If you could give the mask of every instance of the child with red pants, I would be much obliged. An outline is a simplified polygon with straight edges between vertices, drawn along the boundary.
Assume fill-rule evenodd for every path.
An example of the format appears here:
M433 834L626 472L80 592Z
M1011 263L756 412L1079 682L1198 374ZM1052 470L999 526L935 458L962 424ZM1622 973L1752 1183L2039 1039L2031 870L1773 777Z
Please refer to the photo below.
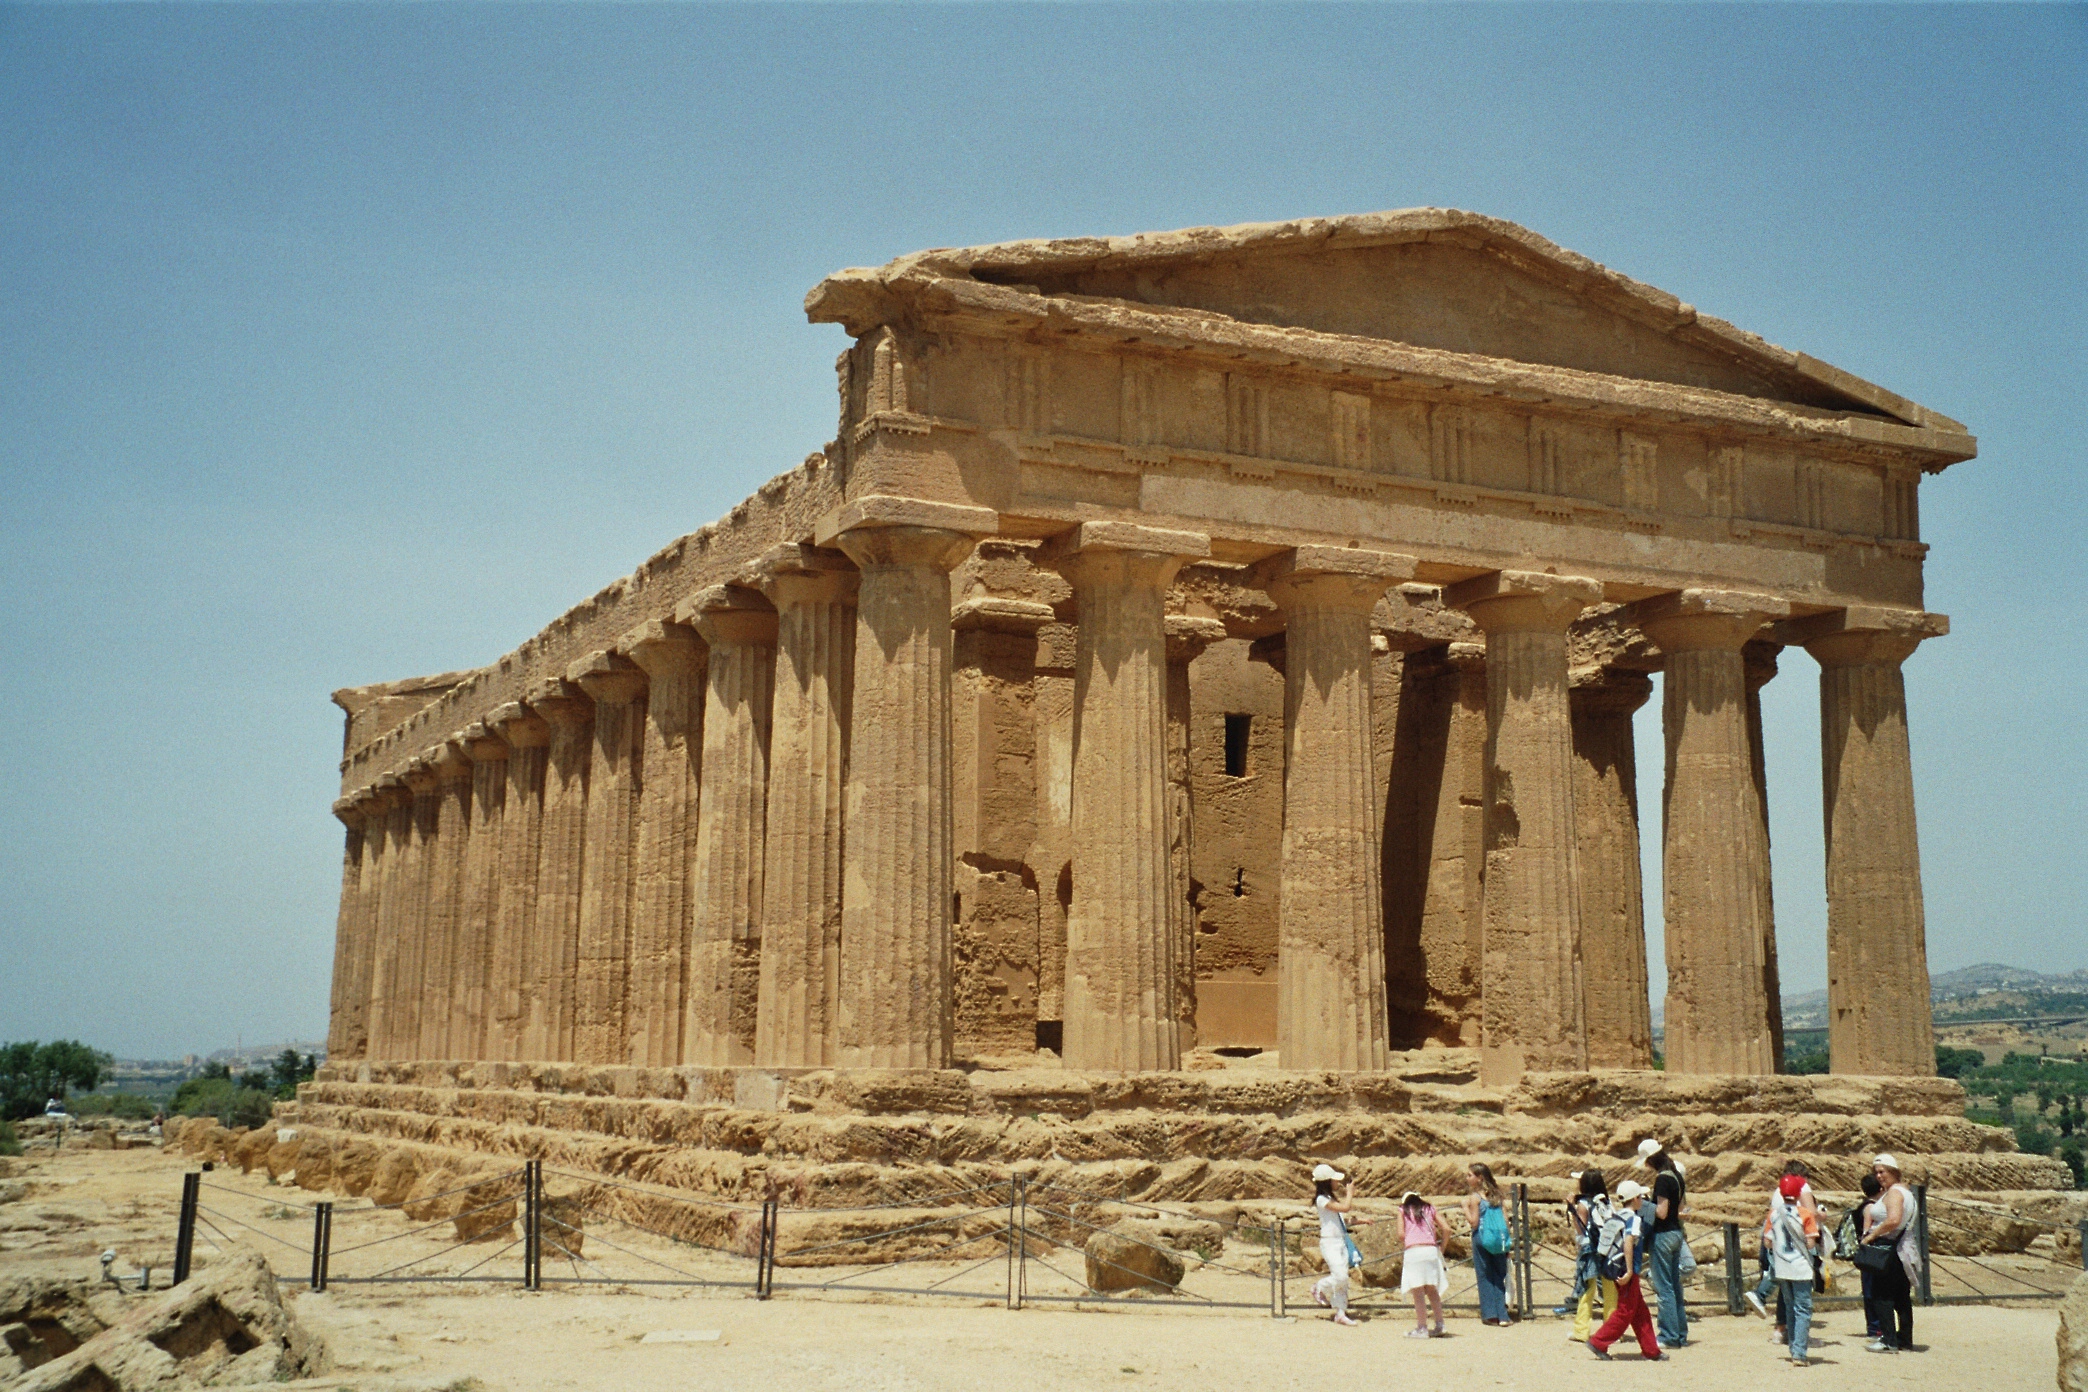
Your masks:
M1624 1222L1623 1252L1625 1275L1617 1281L1617 1301L1613 1310L1589 1340L1589 1348L1599 1359L1610 1360L1609 1348L1621 1338L1628 1326L1636 1336L1644 1359L1665 1360L1669 1356L1659 1348L1652 1316L1644 1298L1641 1282L1645 1251L1644 1224L1640 1211L1648 1191L1636 1181L1626 1179L1616 1189L1616 1210Z

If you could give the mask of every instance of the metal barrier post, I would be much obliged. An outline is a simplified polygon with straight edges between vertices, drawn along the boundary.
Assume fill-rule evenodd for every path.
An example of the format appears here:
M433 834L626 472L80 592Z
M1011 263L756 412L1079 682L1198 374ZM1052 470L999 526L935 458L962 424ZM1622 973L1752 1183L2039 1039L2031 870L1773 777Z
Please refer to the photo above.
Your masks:
M1275 1314L1279 1319L1287 1316L1287 1260L1288 1256L1287 1219L1278 1218L1275 1227L1275 1259L1272 1271L1275 1294Z
M1019 1216L1016 1295L1014 1308L1021 1310L1027 1291L1027 1199L1028 1179L1019 1180Z
M187 1280L190 1273L200 1194L201 1171L185 1173L180 1204L172 1284L177 1286Z
M1009 1196L1007 1230L1008 1245L1006 1278L1007 1282L1005 1308L1012 1310L1016 1308L1016 1272L1018 1260L1017 1221L1017 1209L1019 1201L1019 1182L1011 1175Z
M1728 1222L1723 1225L1728 1315L1739 1316L1743 1311L1742 1295L1743 1267L1738 1222Z
M541 1289L542 1240L541 1236L542 1200L541 1160L532 1159L524 1163L524 1268L523 1283L526 1290L536 1291Z
M2088 1271L2088 1219L2083 1219L2078 1224L2078 1229L2081 1240L2081 1254L2083 1269Z
M1916 1293L1923 1306L1933 1305L1930 1236L1928 1217L1928 1184L1922 1183L1914 1186L1916 1201L1916 1234L1920 1259L1918 1289Z
M771 1297L775 1232L778 1200L772 1198L764 1201L761 1216L761 1227L758 1241L756 1299L766 1300Z
M1530 1252L1527 1189L1526 1183L1516 1183L1511 1191L1514 1222L1511 1237L1513 1252L1513 1272L1514 1318L1529 1319L1533 1313L1533 1288L1530 1276Z
M309 1289L322 1293L327 1287L331 1215L333 1206L329 1201L314 1204Z

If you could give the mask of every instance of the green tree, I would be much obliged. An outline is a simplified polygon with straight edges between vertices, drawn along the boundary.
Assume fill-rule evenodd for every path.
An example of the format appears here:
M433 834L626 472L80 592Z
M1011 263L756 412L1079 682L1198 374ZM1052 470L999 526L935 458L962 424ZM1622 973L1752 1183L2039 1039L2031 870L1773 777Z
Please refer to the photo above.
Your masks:
M0 1046L0 1117L11 1120L40 1114L49 1098L63 1098L72 1090L93 1091L113 1062L111 1056L75 1040L43 1042L20 1042Z
M2080 1142L2071 1140L2061 1143L2056 1152L2057 1158L2066 1164L2072 1173L2075 1189L2088 1188L2088 1159L2084 1159L2083 1147Z
M1937 1073L1941 1076L1951 1078L1962 1078L1967 1072L1984 1066L1984 1054L1977 1049L1962 1049L1940 1044L1936 1048L1936 1059Z

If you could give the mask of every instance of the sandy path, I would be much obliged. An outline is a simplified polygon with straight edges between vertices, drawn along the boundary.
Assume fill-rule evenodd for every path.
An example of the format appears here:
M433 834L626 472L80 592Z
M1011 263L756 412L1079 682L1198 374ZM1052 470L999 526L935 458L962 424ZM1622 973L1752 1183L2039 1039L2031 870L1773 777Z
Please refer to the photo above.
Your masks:
M330 1343L340 1385L371 1392L389 1382L439 1387L476 1377L489 1389L631 1388L947 1389L1114 1386L1320 1390L1383 1380L1420 1387L1603 1388L1665 1383L1724 1389L1795 1378L1820 1388L2043 1389L2055 1383L2054 1309L1962 1306L1917 1311L1917 1328L1927 1353L1886 1357L1864 1353L1855 1311L1829 1311L1816 1331L1814 1368L1801 1373L1781 1362L1761 1320L1702 1319L1691 1344L1665 1365L1645 1366L1631 1353L1603 1365L1567 1340L1563 1324L1546 1318L1503 1331L1454 1317L1446 1341L1406 1340L1408 1320L1384 1313L1349 1331L1310 1317L1278 1322L1258 1313L1130 1306L1098 1311L1030 1308L1017 1312L971 1303L786 1294L764 1303L733 1293L657 1288L520 1290L514 1287L340 1286L320 1295L299 1288L304 1271L294 1250L255 1238L273 1256L298 1315ZM119 1250L118 1273L169 1254L183 1159L152 1152L77 1152L34 1162L30 1195L0 1207L0 1276L31 1271L92 1276L104 1246ZM309 1221L290 1207L313 1196L219 1169L209 1177L226 1188L214 1201L294 1241ZM716 1331L716 1343L640 1344L649 1331Z

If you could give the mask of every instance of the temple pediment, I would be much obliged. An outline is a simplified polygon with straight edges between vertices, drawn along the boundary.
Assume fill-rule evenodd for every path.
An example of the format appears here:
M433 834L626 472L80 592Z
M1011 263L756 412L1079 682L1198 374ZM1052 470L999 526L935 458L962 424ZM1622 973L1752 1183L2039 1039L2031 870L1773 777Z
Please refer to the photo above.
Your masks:
M811 291L806 310L815 321L841 322L858 337L880 325L916 321L946 299L953 282L995 286L1041 302L1106 303L1368 339L1885 418L1918 427L1961 429L1954 421L1804 354L1785 350L1509 222L1455 210L1418 210L1108 238L1040 240L916 253L875 269L841 271Z

